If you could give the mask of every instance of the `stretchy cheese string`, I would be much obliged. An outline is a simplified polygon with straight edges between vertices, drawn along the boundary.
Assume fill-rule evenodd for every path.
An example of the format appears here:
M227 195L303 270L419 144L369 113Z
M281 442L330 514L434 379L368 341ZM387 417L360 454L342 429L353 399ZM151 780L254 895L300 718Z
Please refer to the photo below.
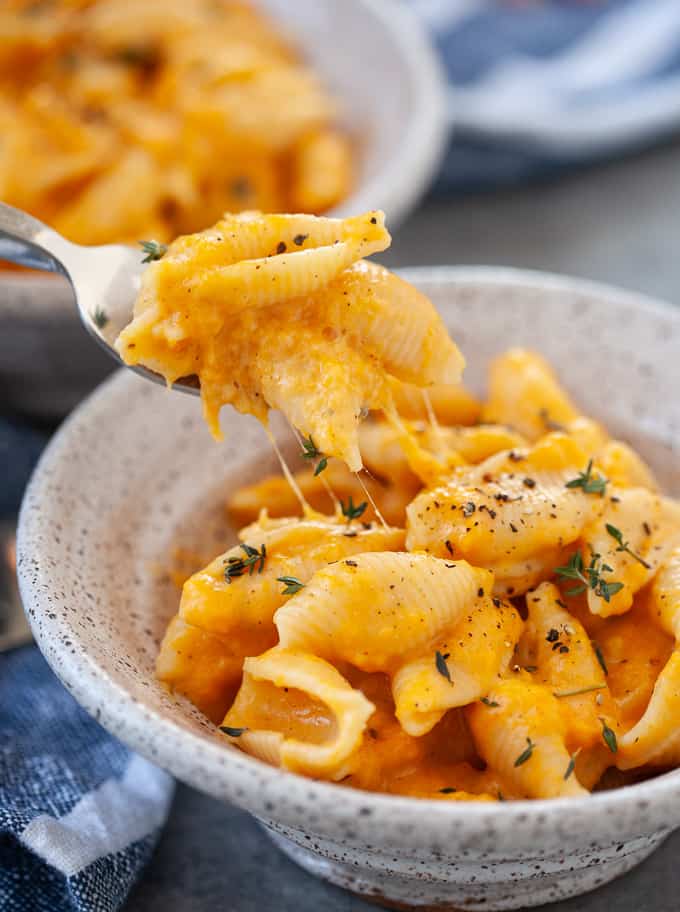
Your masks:
M362 488L377 517L385 529L389 528L374 499L370 493L359 473L355 473L358 481Z
M444 455L444 450L442 432L441 426L438 421L428 390L424 388L421 392L427 415L428 421L434 433L434 438L437 442L437 453L440 457Z
M281 466L284 475L293 492L300 503L304 516L308 516L314 512L304 496L287 464L287 463L281 452L276 440L269 428L265 427L265 431L268 437Z

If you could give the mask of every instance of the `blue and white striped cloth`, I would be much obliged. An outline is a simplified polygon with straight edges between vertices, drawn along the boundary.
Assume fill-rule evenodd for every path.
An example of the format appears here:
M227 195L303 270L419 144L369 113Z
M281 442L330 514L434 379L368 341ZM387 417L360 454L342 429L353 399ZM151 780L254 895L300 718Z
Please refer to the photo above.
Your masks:
M442 57L449 81L449 112L452 131L451 142L436 189L468 188L552 173L561 168L639 148L680 129L680 0L409 0L412 6L427 26Z
M114 912L119 909L150 856L168 812L173 790L171 777L133 753L108 734L77 705L52 674L36 647L24 647L0 655L0 908L5 912Z

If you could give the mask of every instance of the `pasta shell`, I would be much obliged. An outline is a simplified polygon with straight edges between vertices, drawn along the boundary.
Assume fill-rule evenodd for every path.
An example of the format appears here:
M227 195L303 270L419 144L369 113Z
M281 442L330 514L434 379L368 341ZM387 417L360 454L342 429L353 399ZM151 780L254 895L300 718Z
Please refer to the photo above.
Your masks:
M658 491L658 484L651 470L634 450L622 441L613 440L606 443L597 453L597 464L612 485L619 487L639 487L646 488L651 491Z
M276 638L270 634L260 638L259 642L254 642L252 637L246 645L241 638L222 638L191 625L177 615L170 621L162 641L156 663L156 676L173 691L185 696L214 723L219 723L233 700L241 680L243 657L250 650L260 652L274 644Z
M482 421L508 425L533 442L550 430L563 429L580 415L564 390L560 387L554 372L543 358L537 353L515 347L493 361L489 370L489 398L482 412Z
M498 677L507 670L523 626L520 616L511 605L495 605L488 595L477 600L449 635L436 645L436 650L403 665L394 675L392 684L397 719L408 734L418 737L431 730L448 709L464 706L484 696L492 687ZM437 655L445 662L446 677L438 665Z
M536 667L535 680L549 688L559 700L566 723L566 743L571 752L602 743L602 718L615 732L618 726L615 719L616 710L607 685L607 678L584 628L563 606L560 591L552 583L545 583L527 594L528 616L519 652L525 664Z
M354 689L331 664L315 656L276 647L256 658L247 658L244 663L244 680L234 704L225 717L223 725L237 729L248 729L236 739L242 748L265 762L296 772L338 780L349 773L347 762L359 746L367 721L376 707L358 690ZM272 688L278 689L281 703L277 713Z
M655 624L651 624L646 595L645 591L637 596L632 610L625 614L602 621L593 636L608 672L607 683L616 707L616 713L625 731L639 720L648 704L658 675L670 657L673 647L673 639Z
M622 584L622 588L606 599L597 589L591 589L588 593L588 602L591 612L602 617L623 614L632 607L635 593L651 579L671 546L669 525L665 518L663 503L659 496L643 488L618 489L606 502L604 512L583 531L583 540L587 554L598 555L602 565L611 568L600 574L607 582ZM619 534L629 550L624 549L610 529Z
M514 787L520 795L530 798L545 798L587 795L574 775L566 775L572 760L565 744L566 728L558 701L547 687L522 680L508 679L494 686L488 695L488 702L472 704L466 712L479 753L486 762Z
M427 650L434 657L432 646L454 628L478 597L478 590L490 591L493 576L487 571L473 567L463 561L455 563L435 559L425 555L387 552L357 554L318 571L306 586L276 612L275 621L282 647L318 654L330 661L345 661L365 671L396 672L405 662Z
M680 729L677 724L680 713L680 652L674 651L657 680L648 706L640 721L620 739L617 766L624 770L648 764L658 766L676 766L680 764Z
M676 642L680 643L680 546L676 546L671 553L656 577L653 585L650 609L664 631L675 638Z
M378 527L349 529L343 524L320 520L292 520L268 529L254 526L249 529L251 546L261 551L264 545L266 556L260 569L259 563L228 582L224 574L230 559L242 559L245 555L241 546L236 546L218 557L205 568L192 576L184 585L179 613L186 622L223 636L232 636L236 630L273 630L272 620L276 609L287 601L278 578L285 576L295 577L306 584L316 571L334 562L369 549L375 551L399 548L404 540L402 530Z
M586 458L579 446L565 434L551 434L530 450L519 450L496 454L475 468L458 470L446 483L418 495L407 509L407 547L411 550L424 550L441 557L452 553L478 565L488 566L494 570L498 585L503 584L502 567L542 557L576 540L594 513L601 508L599 498L567 485L585 466Z

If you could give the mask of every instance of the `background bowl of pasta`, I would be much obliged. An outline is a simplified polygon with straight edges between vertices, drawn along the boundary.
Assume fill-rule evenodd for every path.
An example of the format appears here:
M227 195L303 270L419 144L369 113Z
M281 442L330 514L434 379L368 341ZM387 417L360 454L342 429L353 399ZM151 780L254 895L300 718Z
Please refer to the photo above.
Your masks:
M103 725L142 754L218 800L232 801L255 815L280 847L305 868L357 893L394 906L505 910L540 904L590 890L629 870L653 851L680 822L680 771L611 775L603 791L530 801L499 792L481 801L462 800L440 782L430 797L383 793L321 781L278 769L240 751L213 723L186 700L171 695L157 680L154 665L163 633L178 604L177 579L234 541L235 531L225 513L225 502L237 490L276 469L266 437L257 422L226 409L222 416L225 442L211 442L195 399L168 392L126 372L111 378L73 414L48 448L27 491L19 528L19 574L23 599L36 637L47 659L72 693ZM680 315L667 306L603 286L543 274L484 268L412 269L406 276L433 301L469 361L465 383L480 396L491 359L512 345L532 347L547 357L577 405L637 450L670 495L679 495L680 404L669 392L680 387ZM642 687L648 700L662 663L639 632L640 620L626 614L603 648L611 687L625 703L629 695L623 670L628 659L637 670L632 689ZM575 756L567 769L548 770L555 783L574 782ZM677 741L676 720L669 719L665 738L671 746ZM532 747L523 745L514 765L529 764ZM670 635L659 646L665 662L674 652ZM550 655L562 640L550 630L547 638ZM404 748L396 740L391 755L406 763ZM497 703L490 698L478 711L493 713ZM613 746L604 728L604 751Z
M125 0L98 0L84 5L13 0L0 11L0 124L3 140L0 162L0 199L38 216L78 243L136 242L148 238L164 241L208 226L225 211L258 210L348 213L380 207L390 212L393 224L406 215L424 193L438 165L446 134L444 89L438 63L420 24L405 4L376 0L298 0L255 0L251 3L214 0L151 0L141 9ZM6 331L0 341L0 376L8 405L49 417L62 415L111 368L106 359L86 351L67 284L58 278L0 271L0 318Z

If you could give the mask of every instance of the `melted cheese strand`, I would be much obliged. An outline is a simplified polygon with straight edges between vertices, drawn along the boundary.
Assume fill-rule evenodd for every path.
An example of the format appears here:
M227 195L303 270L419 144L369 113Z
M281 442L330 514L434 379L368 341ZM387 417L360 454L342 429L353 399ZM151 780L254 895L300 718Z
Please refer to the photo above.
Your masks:
M437 418L428 389L424 387L421 392L427 416L428 421L433 431L434 438L437 442L437 454L442 457L445 452L445 447L443 437L442 429Z
M299 502L303 511L303 515L306 517L313 515L315 511L311 507L307 501L288 466L282 454L274 436L269 428L265 427L265 431L268 437L281 466L285 478Z
M385 529L388 529L389 527L385 520L376 503L365 484L359 473L355 473L355 474L369 502L374 510L377 517Z

